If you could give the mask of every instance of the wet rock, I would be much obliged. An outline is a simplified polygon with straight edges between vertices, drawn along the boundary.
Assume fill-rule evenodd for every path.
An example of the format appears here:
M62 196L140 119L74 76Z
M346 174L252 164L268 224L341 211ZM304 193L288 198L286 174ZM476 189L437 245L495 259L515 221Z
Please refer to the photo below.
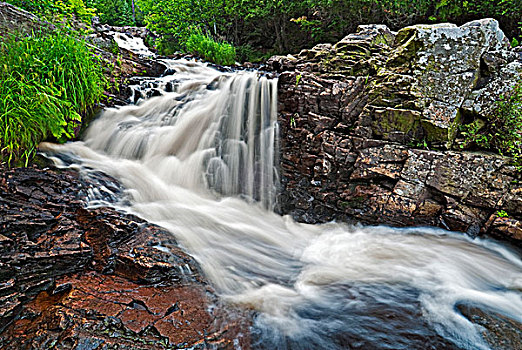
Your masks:
M76 173L28 168L11 170L0 169L0 347L7 349L85 349L106 348L151 349L190 347L234 348L238 343L248 347L248 319L240 312L222 305L208 285L195 260L180 249L171 234L134 216L121 213L109 208L85 209L83 199L88 193L89 184L81 181Z
M508 78L507 72L498 75L498 68L514 61L514 56L510 52L508 43L496 20L487 19L468 23L460 27L451 24L417 25L401 29L397 34L396 42L390 56L374 84L372 93L376 99L376 105L390 93L397 95L399 91L390 90L388 84L403 81L403 74L411 78L406 92L401 96L397 96L393 104L408 105L420 113L414 120L416 125L410 125L411 119L404 119L402 115L395 115L392 121L406 124L395 129L407 133L415 127L415 135L410 135L409 139L425 139L444 144L451 144L456 136L457 127L461 122L460 110L463 106L466 99L473 94L477 95L481 93L473 92L479 85L479 81L487 74L489 79ZM489 68L481 67L481 62L500 54L506 57L507 61L491 63ZM503 92L495 88L492 95L498 98ZM507 84L514 86L514 79ZM382 119L376 118L377 123Z
M485 310L480 307L473 305L462 304L457 306L461 313L472 322L482 327L482 336L491 347L492 349L499 350L505 350L518 349L522 348L522 324L492 311L493 310Z
M493 236L501 239L510 238L514 240L522 241L522 222L518 219L506 217L499 217L496 215L492 216L493 221L489 229L489 234Z

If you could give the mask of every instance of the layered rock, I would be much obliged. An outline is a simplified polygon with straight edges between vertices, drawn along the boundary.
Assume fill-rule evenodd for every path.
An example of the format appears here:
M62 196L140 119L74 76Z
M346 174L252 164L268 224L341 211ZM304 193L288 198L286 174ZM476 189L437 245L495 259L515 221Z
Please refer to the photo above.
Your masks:
M357 33L349 35L335 45L319 45L296 56L274 57L268 63L280 72L279 85L283 188L280 198L281 212L291 214L300 221L319 222L334 220L348 220L396 225L432 225L475 234L484 233L517 241L522 240L519 220L522 216L520 174L509 158L491 154L460 151L456 144L457 129L468 115L486 120L499 98L510 91L521 77L522 63L518 53L510 50L507 41L495 20L488 19L469 23L459 27L449 24L411 26L394 34L382 25L361 26Z
M77 174L27 168L9 171L0 170L0 347L7 349L90 349L105 348L150 349L203 347L230 348L248 344L248 321L242 314L229 307L225 310L207 283L194 259L180 250L171 234L136 217L120 213L112 209L85 209L83 199L94 186L79 181ZM109 178L103 181L105 191L119 192L118 187Z

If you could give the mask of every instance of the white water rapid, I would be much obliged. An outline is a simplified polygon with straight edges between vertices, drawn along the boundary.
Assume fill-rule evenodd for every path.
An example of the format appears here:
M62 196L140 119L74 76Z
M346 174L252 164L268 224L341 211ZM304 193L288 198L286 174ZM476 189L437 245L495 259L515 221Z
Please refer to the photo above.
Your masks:
M125 189L127 198L116 205L168 229L187 252L195 257L222 298L255 310L257 314L252 329L254 348L277 349L421 349L444 348L489 349L478 328L456 309L459 304L471 304L522 322L522 264L519 253L493 241L467 238L462 235L431 228L396 229L382 226L374 227L351 226L334 223L319 225L300 224L272 212L277 186L278 143L276 81L251 72L222 73L200 64L184 61L168 61L175 71L175 91L145 101L139 105L106 110L89 128L83 141L60 145L46 144L41 147L59 166L77 168L88 177L90 172L101 171L118 179ZM90 205L104 205L103 191L95 191Z

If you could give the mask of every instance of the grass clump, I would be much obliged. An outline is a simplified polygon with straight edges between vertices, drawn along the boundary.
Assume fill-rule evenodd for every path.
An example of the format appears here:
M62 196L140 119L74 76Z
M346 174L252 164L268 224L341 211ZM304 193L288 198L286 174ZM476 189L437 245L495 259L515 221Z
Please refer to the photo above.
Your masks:
M234 46L225 42L218 42L206 35L198 33L196 34L191 34L188 38L185 45L188 52L192 53L217 64L224 65L231 65L235 63L236 53Z
M11 35L0 40L0 161L9 166L27 164L34 154L39 142L51 137L61 142L74 137L74 133L81 121L81 116L91 106L98 102L103 92L104 80L99 59L91 53L83 41L61 33L34 33L29 36Z

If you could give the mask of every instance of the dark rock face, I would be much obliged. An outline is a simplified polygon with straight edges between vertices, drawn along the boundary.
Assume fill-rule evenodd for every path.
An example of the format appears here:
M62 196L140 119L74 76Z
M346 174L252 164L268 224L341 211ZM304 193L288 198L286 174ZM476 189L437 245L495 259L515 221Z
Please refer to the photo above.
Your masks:
M520 76L521 62L506 48L503 34L490 19L462 26L414 26L393 34L385 26L361 26L359 32L348 36L335 45L318 45L314 49L302 51L298 56L274 57L267 63L282 72L279 79L279 118L281 129L282 162L281 167L283 187L279 200L282 213L291 215L297 220L312 223L335 220L390 224L395 226L432 225L476 235L481 233L522 243L522 190L519 173L507 158L491 154L464 152L453 146L460 116L467 111L486 116L494 101L509 89ZM495 56L496 68L486 69L480 62ZM467 75L462 76L461 71L479 77L470 82ZM427 150L426 140L439 150ZM508 212L509 217L499 217L497 211ZM504 78L502 88L496 83Z
M84 209L81 199L88 192L88 185L81 182L74 173L61 173L33 168L23 168L9 171L0 170L0 347L4 349L92 349L103 348L154 349L188 347L201 347L234 348L234 342L248 347L248 321L243 315L230 308L224 309L202 275L196 262L178 248L171 234L136 217L120 213L108 208L98 209Z

